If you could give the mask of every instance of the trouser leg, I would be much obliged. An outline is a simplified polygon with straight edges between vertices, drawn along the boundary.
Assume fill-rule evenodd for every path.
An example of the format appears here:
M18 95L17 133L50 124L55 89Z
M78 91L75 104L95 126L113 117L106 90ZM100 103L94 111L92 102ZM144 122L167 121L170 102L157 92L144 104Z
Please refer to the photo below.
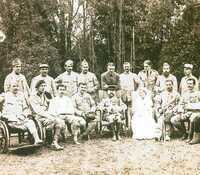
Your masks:
M65 128L65 122L62 120L61 119L57 119L55 122L54 128L55 126L54 130L55 128L55 130L54 134L53 139L54 142L58 142L58 140L60 136L61 131Z
M36 143L41 141L38 135L38 134L34 121L30 120L28 120L25 124L26 127L30 133L33 137L35 142Z

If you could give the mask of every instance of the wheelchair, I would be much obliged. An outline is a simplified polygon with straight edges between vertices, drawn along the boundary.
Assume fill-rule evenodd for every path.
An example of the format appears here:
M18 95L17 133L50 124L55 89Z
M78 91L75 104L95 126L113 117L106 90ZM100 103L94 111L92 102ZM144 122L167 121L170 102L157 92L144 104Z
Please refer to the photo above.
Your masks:
M1 115L0 118L0 153L5 153L18 150L26 149L30 149L38 147L42 146L40 145L34 145L34 140L30 133L21 129L15 128L11 128L8 123L7 119L5 118ZM33 117L32 118L36 126L38 133L39 136L41 140L44 140L45 137L41 123Z

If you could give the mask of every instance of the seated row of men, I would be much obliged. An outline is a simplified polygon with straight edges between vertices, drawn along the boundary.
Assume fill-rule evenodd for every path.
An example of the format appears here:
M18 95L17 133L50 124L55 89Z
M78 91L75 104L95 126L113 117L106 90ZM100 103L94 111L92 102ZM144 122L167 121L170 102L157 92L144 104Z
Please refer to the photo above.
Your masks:
M5 93L2 97L3 104L2 117L7 119L9 127L25 130L28 130L32 135L35 141L35 144L39 144L43 141L39 139L37 132L36 127L31 119L33 117L41 122L42 126L46 129L53 129L54 131L52 147L59 151L64 148L57 143L62 132L65 137L65 131L67 127L73 136L74 143L79 144L78 139L78 134L81 134L79 140L83 137L88 137L90 132L93 131L96 126L97 120L98 120L95 113L97 108L95 103L91 96L86 92L86 83L79 83L78 92L71 98L65 95L65 87L62 83L57 86L57 91L58 95L50 100L47 97L45 89L46 88L46 84L44 80L39 80L35 86L35 93L31 94L30 99L25 99L24 95L19 91L18 85L16 81L11 82L9 91ZM113 139L120 139L119 130L121 122L121 111L125 110L126 106L121 106L121 104L118 104L118 98L114 98L114 93L108 93L109 97L103 102L99 105L99 109L105 110L106 108L107 119L111 126L113 133ZM117 129L116 130L114 124L116 124Z

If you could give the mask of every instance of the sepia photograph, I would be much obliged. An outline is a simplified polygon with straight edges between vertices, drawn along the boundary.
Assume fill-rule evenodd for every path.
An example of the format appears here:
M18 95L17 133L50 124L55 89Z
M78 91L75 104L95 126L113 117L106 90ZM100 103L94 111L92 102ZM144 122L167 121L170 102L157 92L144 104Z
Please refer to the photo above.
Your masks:
M24 0L0 0L0 175L200 175L200 0Z

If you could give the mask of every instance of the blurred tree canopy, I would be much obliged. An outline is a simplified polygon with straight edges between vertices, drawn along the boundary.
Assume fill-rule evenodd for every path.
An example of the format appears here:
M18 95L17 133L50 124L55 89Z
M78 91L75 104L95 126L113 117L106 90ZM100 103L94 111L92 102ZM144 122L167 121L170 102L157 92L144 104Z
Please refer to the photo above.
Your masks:
M6 34L6 38L4 42L0 43L0 82L2 85L6 75L10 72L10 63L15 58L19 58L24 62L23 72L26 76L29 82L33 76L38 75L38 64L41 62L48 62L50 66L50 75L55 77L63 71L63 64L69 58L74 60L75 64L74 69L79 72L79 66L81 61L85 59L89 62L91 71L95 71L98 77L105 70L107 61L112 61L116 63L118 72L122 72L122 65L124 61L129 61L133 64L133 69L136 73L143 68L143 62L146 58L152 60L155 69L161 71L162 63L166 61L172 65L172 72L177 75L179 79L183 74L183 64L187 62L194 64L194 74L199 77L199 69L200 61L199 57L200 53L200 4L194 1L178 0L169 1L165 0L144 0L142 1L134 0L37 0L2 0L0 3L0 29Z

